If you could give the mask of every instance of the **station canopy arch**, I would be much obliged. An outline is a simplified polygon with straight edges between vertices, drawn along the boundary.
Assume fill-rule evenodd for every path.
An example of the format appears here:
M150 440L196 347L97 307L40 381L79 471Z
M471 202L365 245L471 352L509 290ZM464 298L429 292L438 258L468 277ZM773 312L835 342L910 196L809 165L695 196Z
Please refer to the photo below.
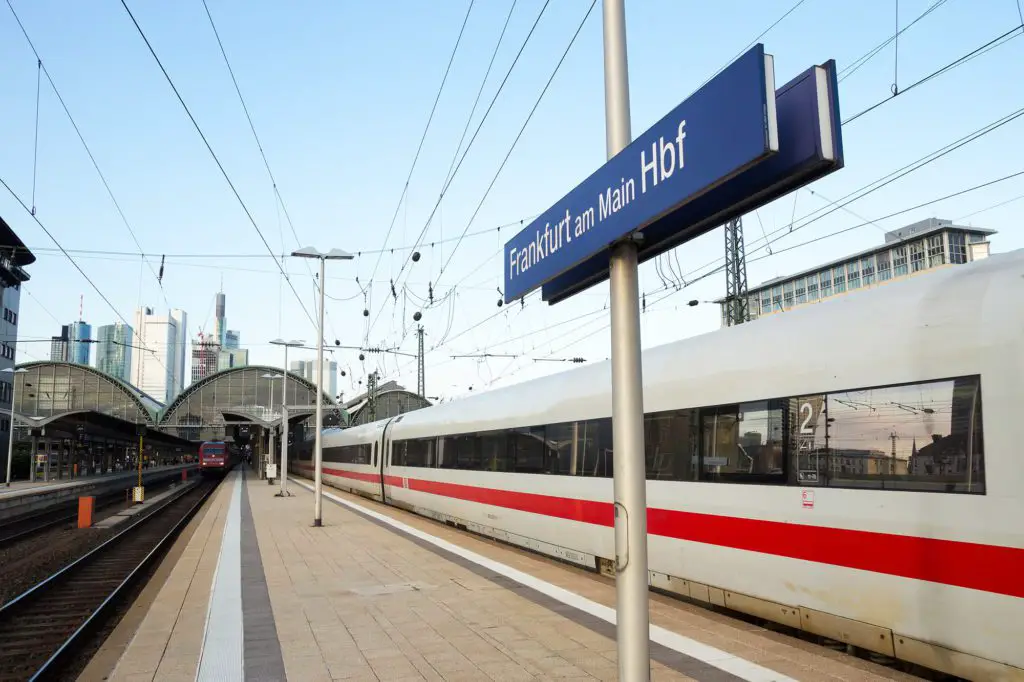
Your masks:
M222 370L192 384L161 412L158 428L191 441L211 440L228 437L233 426L248 424L271 428L281 422L281 369L269 366L250 365ZM314 414L317 391L315 384L296 374L288 372L287 400L290 424L305 421ZM324 425L329 426L344 425L346 414L328 394L322 393L321 398L324 409Z
M85 413L95 413L126 422L154 427L163 405L152 397L130 385L87 365L54 361L36 361L18 365L15 375L16 387L16 400L13 408L16 420L22 424L39 427L55 422L67 416Z
M349 425L354 426L396 416L426 407L432 406L430 402L424 397L403 387L396 382L390 381L380 385L377 389L373 403L369 400L369 396L365 393L345 403L344 407L350 414Z

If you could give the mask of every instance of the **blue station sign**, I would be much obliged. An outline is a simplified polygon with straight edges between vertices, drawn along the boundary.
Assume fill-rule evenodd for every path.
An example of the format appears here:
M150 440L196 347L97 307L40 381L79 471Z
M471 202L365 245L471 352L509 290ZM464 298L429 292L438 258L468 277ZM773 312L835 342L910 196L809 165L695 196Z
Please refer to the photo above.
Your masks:
M774 155L779 149L773 62L759 43L717 75L504 245L504 296L507 303L519 298L602 252L607 271L607 249L611 244L639 229L644 231L668 219L682 207Z
M780 88L774 95L778 123L779 151L682 205L673 213L644 228L638 254L640 263L653 258L730 220L747 213L843 167L843 154L835 61L830 61L823 65L811 67ZM544 283L542 295L544 300L554 304L607 279L610 265L610 252L606 249Z

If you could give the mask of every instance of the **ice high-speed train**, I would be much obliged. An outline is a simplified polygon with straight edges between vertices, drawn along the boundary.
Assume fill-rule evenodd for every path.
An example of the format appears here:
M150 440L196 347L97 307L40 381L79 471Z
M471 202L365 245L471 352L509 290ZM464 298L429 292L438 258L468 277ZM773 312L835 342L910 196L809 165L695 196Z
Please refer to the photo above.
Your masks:
M1024 679L1024 250L889 283L643 352L650 584L656 588L733 609L969 679ZM605 362L415 411L393 418L324 434L324 482L592 569L611 572L614 554L610 366ZM308 445L294 464L298 474L310 473Z

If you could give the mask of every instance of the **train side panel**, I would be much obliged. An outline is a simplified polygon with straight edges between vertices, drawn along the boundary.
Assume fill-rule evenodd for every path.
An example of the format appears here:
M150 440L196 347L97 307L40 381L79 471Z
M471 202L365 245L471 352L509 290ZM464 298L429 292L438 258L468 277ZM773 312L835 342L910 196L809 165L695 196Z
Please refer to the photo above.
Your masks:
M1010 679L1013 669L988 667L988 661L1024 669L1024 535L1019 519L1024 518L1024 465L1017 451L1024 348L1019 310L1024 309L1024 254L1018 252L955 268L644 352L645 412L682 410L969 377L980 386L980 469L967 459L968 491L912 490L818 486L814 477L773 484L670 480L648 480L649 561L655 586L811 631L889 655L975 679ZM614 556L611 478L382 465L394 504L582 565L607 564ZM391 423L391 441L514 429L535 424L571 423L610 415L609 368L604 363L409 413ZM353 446L378 441L385 426L380 423L342 431L331 442ZM871 428L890 428L880 414L922 407L895 404L882 411L863 404L857 419L876 419ZM338 463L346 490L365 483L363 464Z

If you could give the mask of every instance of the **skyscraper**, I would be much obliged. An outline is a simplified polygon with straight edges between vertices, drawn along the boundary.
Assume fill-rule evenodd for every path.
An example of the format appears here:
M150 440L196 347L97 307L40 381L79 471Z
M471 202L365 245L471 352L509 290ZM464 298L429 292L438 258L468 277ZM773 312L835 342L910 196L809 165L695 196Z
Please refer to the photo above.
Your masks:
M92 336L92 327L81 319L68 325L69 329L69 341L68 361L80 364L89 364Z
M62 325L61 331L60 335L51 337L50 357L50 361L55 362L67 362L69 358L69 338L70 334L69 325Z
M223 348L226 343L226 299L225 294L221 291L216 294L215 301L215 318L214 341Z
M179 309L171 310L167 316L154 315L152 307L144 307L136 311L134 329L134 352L131 357L131 384L158 400L169 402L180 393L184 385L185 353L186 313Z
M240 332L233 330L227 330L225 334L225 339L222 347L225 349L236 349L240 348Z
M218 371L218 364L221 347L213 336L206 336L201 332L192 340L191 361L191 382L195 383Z
M186 359L188 342L187 331L187 314L182 309L172 309L169 316L175 323L175 333L171 368L173 377L172 392L168 402L184 390L186 383Z
M125 382L130 382L132 361L133 339L134 333L132 327L121 322L97 327L97 344L95 365L98 370Z
M323 372L325 385L324 392L333 398L337 397L338 377L338 369L337 364L334 360L325 359ZM317 379L316 372L316 363L312 360L297 360L291 362L289 370L292 373L298 375L315 384Z

